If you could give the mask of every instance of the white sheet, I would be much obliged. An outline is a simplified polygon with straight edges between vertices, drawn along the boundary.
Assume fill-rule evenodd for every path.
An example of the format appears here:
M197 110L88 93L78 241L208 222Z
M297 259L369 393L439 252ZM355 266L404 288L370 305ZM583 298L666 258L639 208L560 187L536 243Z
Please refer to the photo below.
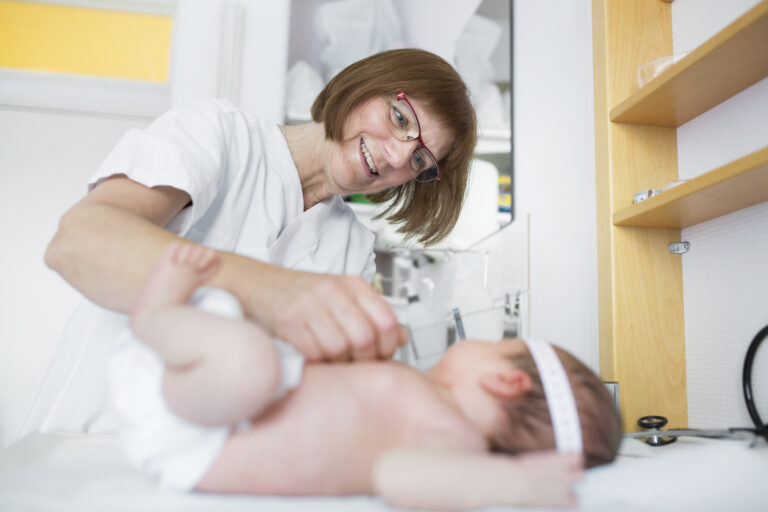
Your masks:
M162 490L129 466L112 436L33 433L18 442L0 456L0 511L74 511L83 512L160 510L174 512L203 510L220 512L261 511L292 512L393 511L375 497L361 496L338 498L293 498L186 494ZM750 450L744 442L683 439L672 445L654 449L634 440L626 440L616 464L590 470L577 490L581 502L577 510L614 512L643 511L761 511L768 510L768 492L765 487L765 478L768 473L768 448L764 445Z
M83 512L126 511L193 511L200 510L221 512L258 511L314 512L333 511L389 511L379 500L369 497L333 498L280 498L179 493L162 489L130 466L124 459L118 444L112 435L92 436L33 433L10 447L0 458L0 510L4 512L29 511L74 511Z

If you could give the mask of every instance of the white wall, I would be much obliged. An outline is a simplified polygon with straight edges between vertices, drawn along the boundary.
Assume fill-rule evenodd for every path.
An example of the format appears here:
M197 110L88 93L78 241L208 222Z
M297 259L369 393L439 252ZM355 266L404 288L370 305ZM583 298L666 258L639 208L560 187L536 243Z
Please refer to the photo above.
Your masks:
M227 99L264 119L280 122L284 120L284 112L288 50L288 32L291 2L287 0L272 2L253 2L249 0L177 0L174 18L170 78L171 84L171 104L175 105L191 99L215 97Z
M45 371L62 328L78 297L77 293L56 274L43 265L43 256L46 245L55 232L59 216L86 192L85 184L105 156L125 130L145 123L134 119L56 113L28 110L0 109L0 236L0 281L2 288L0 295L0 447L4 447L13 440L21 428Z
M514 2L514 100L515 202L516 218L530 212L530 337L547 339L569 349L595 370L599 368L598 338L595 183L591 9L590 0L546 0L536 2L520 0Z
M691 251L683 256L683 278L689 425L694 428L721 428L752 425L746 409L741 386L741 374L746 350L754 335L768 322L768 203L763 203L683 230L682 239L691 242ZM768 78L767 78L677 129L679 178L690 179L768 145ZM672 5L674 53L691 51L756 4L760 0L676 0ZM753 389L758 408L764 421L768 415L768 346L764 344L758 354L753 371Z

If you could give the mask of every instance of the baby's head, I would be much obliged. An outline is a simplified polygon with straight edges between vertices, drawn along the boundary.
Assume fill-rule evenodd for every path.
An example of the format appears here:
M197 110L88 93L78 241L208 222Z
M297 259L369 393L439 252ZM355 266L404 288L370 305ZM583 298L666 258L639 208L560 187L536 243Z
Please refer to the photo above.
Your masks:
M548 406L537 366L525 342L521 340L505 339L498 343L464 341L452 347L442 360L431 372L450 387L466 414L484 429L492 450L513 453L555 448L555 438ZM614 459L621 437L621 425L610 395L600 378L567 351L553 347L566 373L573 393L580 422L585 466L590 467L609 462Z

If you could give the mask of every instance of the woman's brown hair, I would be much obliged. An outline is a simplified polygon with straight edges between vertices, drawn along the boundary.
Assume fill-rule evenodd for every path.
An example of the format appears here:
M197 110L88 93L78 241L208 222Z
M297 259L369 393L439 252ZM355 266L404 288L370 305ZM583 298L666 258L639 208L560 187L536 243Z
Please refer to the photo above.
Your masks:
M435 244L446 237L456 224L464 198L470 165L477 139L477 124L468 89L453 67L437 55L418 49L401 49L378 53L350 65L331 79L315 100L311 110L313 121L324 123L327 139L342 141L344 121L353 110L372 97L381 96L390 97L403 90L411 99L418 100L429 113L453 131L455 137L446 155L438 161L442 176L439 182L418 183L412 180L403 185L365 196L374 203L392 202L380 216L388 215L387 220L400 225L397 231L428 245Z

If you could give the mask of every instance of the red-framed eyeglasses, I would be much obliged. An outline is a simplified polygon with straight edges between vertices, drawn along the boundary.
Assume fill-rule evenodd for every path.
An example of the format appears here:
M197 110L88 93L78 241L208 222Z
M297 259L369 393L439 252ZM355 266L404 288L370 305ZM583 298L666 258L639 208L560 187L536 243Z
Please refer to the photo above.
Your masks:
M422 138L419 121L414 109L404 92L400 91L396 94L397 103L391 105L390 114L394 129L398 138L403 141L409 141L416 140L419 144L419 148L410 156L409 165L413 171L417 173L415 181L422 182L440 181L441 173L435 156L426 146Z

